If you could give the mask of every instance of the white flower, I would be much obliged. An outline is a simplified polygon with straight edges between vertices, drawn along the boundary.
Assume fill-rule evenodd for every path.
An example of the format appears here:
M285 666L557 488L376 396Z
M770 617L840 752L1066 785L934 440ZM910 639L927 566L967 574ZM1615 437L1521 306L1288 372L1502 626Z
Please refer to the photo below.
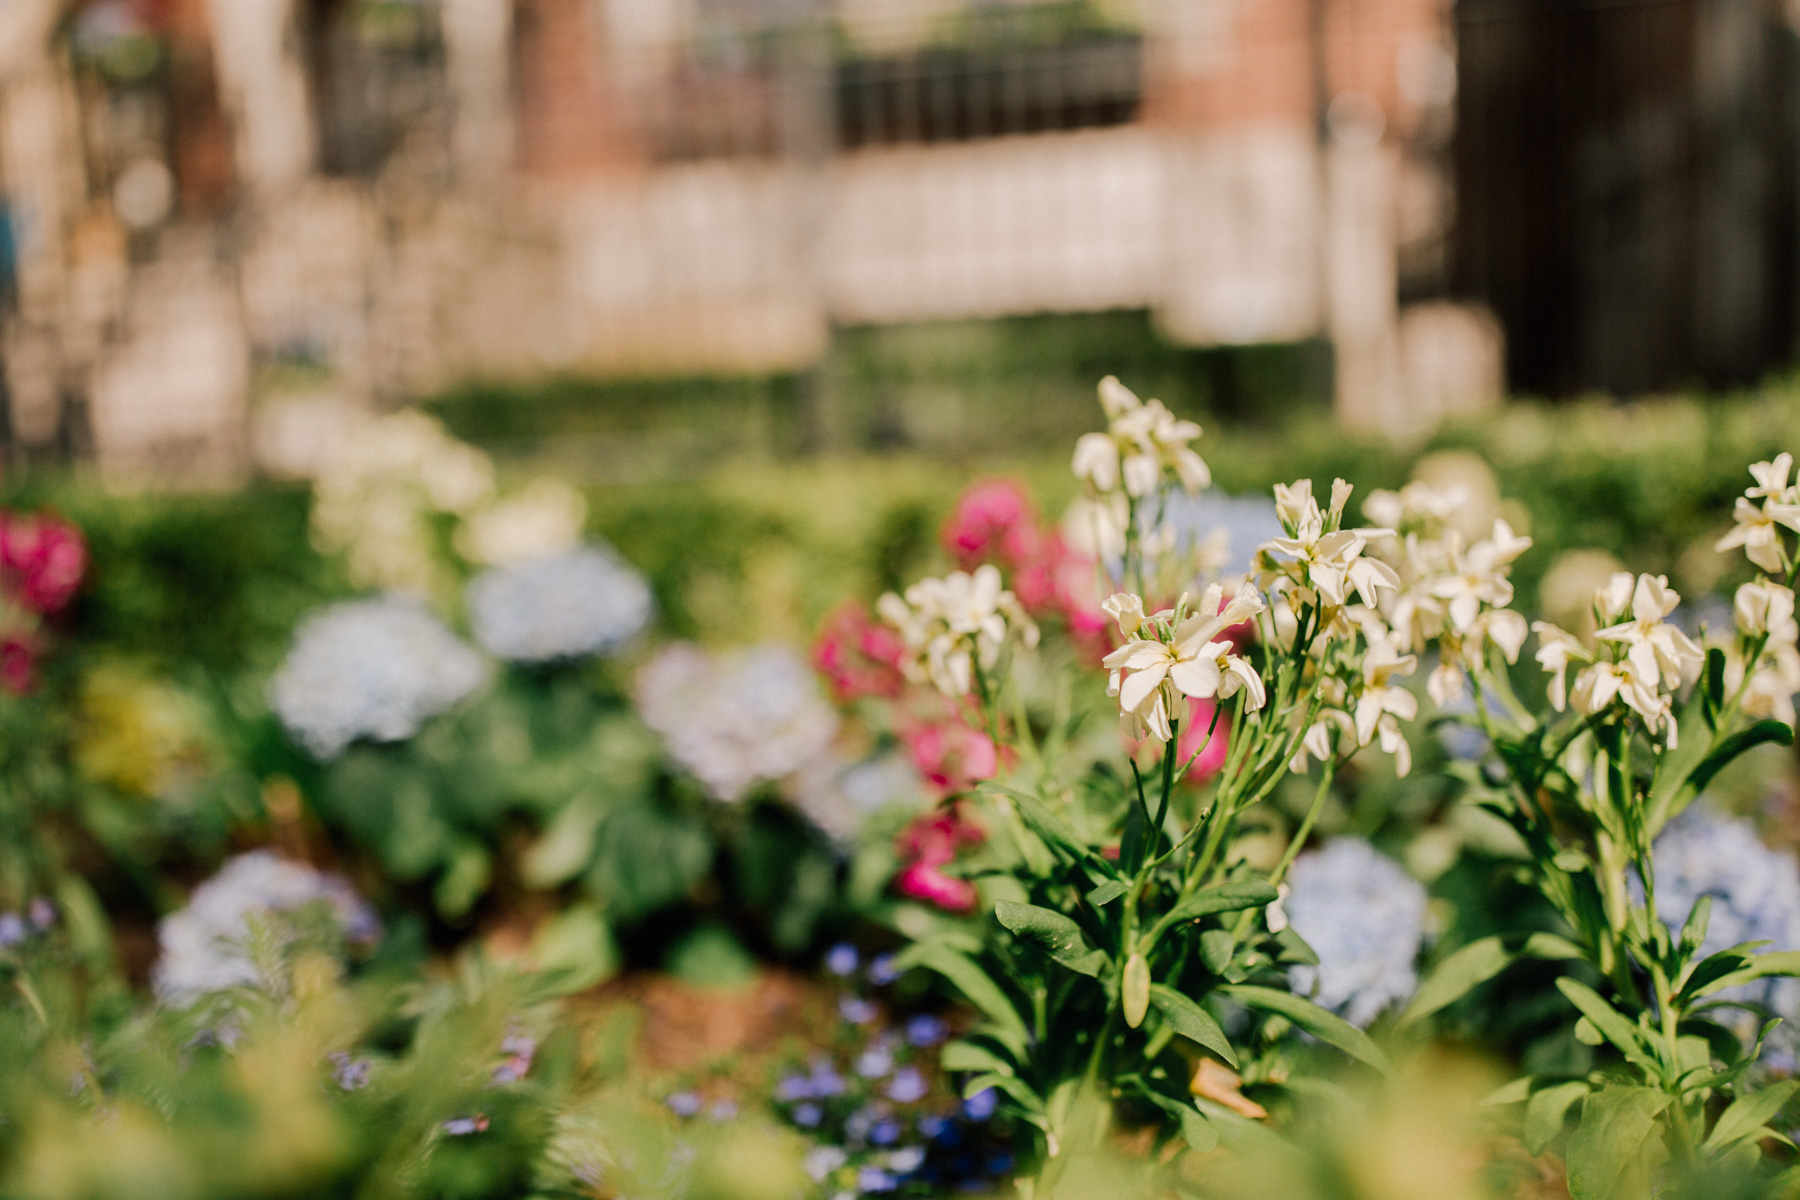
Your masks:
M562 554L579 547L587 512L587 501L577 489L559 481L541 478L528 484L519 492L468 516L454 535L457 551L471 562L490 567L511 567Z
M256 914L277 918L314 905L330 917L339 940L369 941L380 931L376 916L344 880L261 849L232 858L212 877L194 890L186 907L162 919L158 926L159 958L152 972L152 985L161 1002L182 1007L208 994L243 986L268 986L273 982L263 977L251 948L251 917ZM288 920L265 920L265 925L282 944L292 940L295 930Z
M1121 592L1105 603L1129 641L1106 657L1102 664L1109 672L1109 695L1117 696L1127 730L1140 739L1148 732L1165 741L1170 740L1170 715L1178 712L1179 696L1228 699L1244 689L1247 709L1256 711L1267 701L1263 684L1251 663L1232 652L1234 644L1219 637L1227 628L1252 618L1265 609L1260 597L1247 585L1225 603L1221 585L1212 584L1189 616L1184 602L1145 619L1141 598Z
M1736 503L1734 511L1735 527L1715 544L1720 551L1742 546L1751 562L1767 571L1780 572L1786 570L1786 557L1777 526L1800 531L1800 487L1790 487L1787 480L1793 461L1791 454L1783 453L1772 461L1753 464L1750 470L1756 482Z
M271 706L290 734L319 760L334 758L359 737L391 742L411 737L425 720L449 708L487 683L489 664L415 601L393 596L337 603L306 619L300 626L288 656L268 686Z
M1108 418L1108 432L1085 434L1077 442L1072 462L1074 474L1100 496L1116 492L1121 486L1130 497L1143 497L1157 490L1166 473L1191 495L1210 484L1210 470L1189 443L1202 432L1197 424L1176 418L1159 400L1142 401L1114 377L1108 375L1098 386L1100 402Z
M493 494L493 465L485 453L448 435L436 421L414 410L363 420L346 438L316 482L311 525L312 542L324 553L345 553L351 580L359 586L424 594L442 577L428 518L435 514L467 515L484 505Z
M1410 997L1419 985L1415 963L1423 938L1428 899L1426 889L1392 860L1361 839L1343 837L1297 858L1288 877L1291 888L1283 903L1291 927L1306 941L1320 960L1317 966L1296 966L1289 971L1292 989L1341 1015L1352 1024L1364 1028L1389 1007Z
M1452 627L1463 632L1474 624L1484 607L1504 608L1512 602L1513 588L1507 575L1511 563L1532 544L1530 537L1516 536L1505 521L1496 519L1492 536L1463 551L1460 547L1460 536L1452 532L1449 537L1451 569L1428 583L1429 593L1445 602Z
M1777 631L1786 629L1794 622L1795 608L1795 594L1787 587L1764 580L1740 585L1734 597L1734 615L1739 632L1748 637L1775 635Z
M1567 701L1567 686L1566 671L1571 662L1592 662L1593 656L1575 636L1547 622L1539 621L1532 624L1532 630L1539 635L1540 645L1535 657L1546 672L1550 673L1549 698L1554 709L1559 712L1564 711Z
M466 594L470 622L477 642L489 653L510 661L539 662L596 654L617 647L644 629L654 608L650 588L641 576L606 546L595 545L483 573L469 583Z
M1639 577L1633 593L1630 619L1600 630L1594 635L1599 642L1616 642L1628 647L1628 656L1642 677L1652 682L1660 677L1665 686L1672 689L1693 676L1704 662L1704 654L1685 632L1663 619L1679 605L1680 596L1667 587L1666 577L1645 575Z
M1415 479L1397 492L1382 490L1372 491L1363 507L1364 515L1376 526L1394 528L1402 534L1416 534L1427 539L1435 539L1444 535L1446 523L1471 499L1467 487L1455 486L1440 489Z
M1355 721L1358 745L1367 746L1379 734L1381 749L1394 757L1397 775L1403 777L1409 773L1411 762L1410 747L1399 728L1398 720L1413 720L1417 715L1418 705L1416 696L1393 682L1394 677L1412 674L1418 662L1412 655L1399 656L1387 642L1378 642L1370 646L1363 658L1363 689L1357 703Z
M1596 662L1580 671L1576 676L1570 698L1577 712L1591 716L1601 714L1615 699L1620 699L1643 718L1652 735L1667 721L1667 743L1670 750L1677 747L1678 723L1672 718L1672 700L1658 691L1656 678L1644 676L1635 662L1628 658L1621 662Z
M975 670L991 671L998 663L1002 651L1011 641L1030 647L1037 645L1038 630L1010 592L1002 587L999 569L987 563L971 574L959 571L942 578L923 579L907 589L904 599L889 592L877 602L878 613L901 633L909 654L900 663L909 680L928 681L952 699L966 695L975 687Z
M728 802L740 800L758 783L791 776L823 755L836 733L839 721L806 661L785 646L767 645L715 655L689 643L668 645L637 674L636 699L644 723L663 737L671 758L697 778L713 798Z
M1397 591L1401 583L1392 566L1362 554L1371 541L1392 536L1391 529L1340 529L1336 526L1349 490L1341 479L1334 484L1334 499L1329 514L1322 512L1312 494L1310 481L1303 480L1291 486L1275 485L1277 512L1288 535L1272 539L1259 552L1260 572L1266 588L1279 577L1291 582L1295 603L1337 608L1355 593L1367 607L1377 607L1382 589Z

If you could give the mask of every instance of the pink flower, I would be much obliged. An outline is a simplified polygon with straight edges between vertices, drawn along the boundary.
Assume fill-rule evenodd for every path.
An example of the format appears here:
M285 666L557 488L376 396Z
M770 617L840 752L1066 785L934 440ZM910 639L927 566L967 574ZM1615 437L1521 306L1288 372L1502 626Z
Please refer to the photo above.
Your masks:
M1043 534L1039 517L1023 489L1013 481L991 480L974 485L963 494L941 531L941 543L962 569L969 570L985 561L1015 568L1027 560L1038 557Z
M1205 748L1189 770L1187 779L1195 783L1203 783L1216 775L1225 763L1228 751L1231 722L1229 712L1219 712L1216 728L1212 728L1215 705L1213 699L1189 698L1189 712L1180 732L1177 751L1178 763L1186 763L1204 743ZM1209 728L1213 730L1210 740L1206 740Z
M994 777L998 768L998 754L992 738L953 719L936 723L919 725L901 730L901 736L922 776L946 795L968 791L974 783Z
M827 617L813 646L813 664L827 680L838 700L846 703L865 696L894 697L900 694L905 682L898 665L905 651L903 639L892 627L872 620L864 606L848 600Z
M949 877L936 867L922 862L916 862L906 868L897 876L895 886L902 895L924 901L949 912L967 913L975 907L977 896L976 889L970 881Z
M946 875L941 869L954 860L959 849L985 841L985 833L980 827L964 819L956 805L952 804L914 821L896 838L896 849L906 864L896 878L895 887L901 894L930 903L951 912L968 912L976 903L976 889L971 882Z
M13 693L21 695L30 691L35 683L36 656L34 647L26 637L19 635L7 635L0 639L0 686Z
M85 540L75 527L44 514L0 516L0 581L21 606L40 615L55 612L67 604L81 582L88 561Z

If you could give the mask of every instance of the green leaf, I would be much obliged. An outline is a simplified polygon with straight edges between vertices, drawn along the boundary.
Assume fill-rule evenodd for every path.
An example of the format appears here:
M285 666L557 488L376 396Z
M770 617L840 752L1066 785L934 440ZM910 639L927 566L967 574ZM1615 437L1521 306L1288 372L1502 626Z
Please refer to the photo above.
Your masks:
M1584 1016L1596 1032L1609 1041L1629 1060L1652 1076L1660 1075L1660 1066L1645 1050L1636 1027L1592 989L1574 980L1562 978L1556 981L1556 985Z
M1080 863L1092 874L1097 874L1104 878L1119 878L1120 871L1090 848L1060 819L1032 798L1014 790L990 786L983 789L1000 793L1010 802L1028 827L1054 850L1075 862Z
M1213 1051L1234 1068L1238 1065L1235 1054L1223 1030L1211 1014L1190 998L1172 988L1154 983L1149 990L1149 998L1175 1032Z
M521 874L525 883L534 888L553 888L569 881L587 867L593 856L596 836L607 812L593 797L584 795L577 797L561 808L542 836L526 853L521 862Z
M1532 1093L1527 1103L1524 1118L1522 1139L1527 1150L1533 1156L1541 1154L1562 1130L1568 1110L1590 1093L1590 1087L1585 1081L1572 1081L1549 1086Z
M1122 879L1112 879L1097 886L1087 894L1087 900L1096 908L1102 907L1130 890L1130 883Z
M1262 907L1272 903L1278 898L1276 889L1264 881L1246 881L1219 885L1206 889L1180 904L1163 919L1165 923L1171 925L1187 920L1215 913Z
M1645 1146L1657 1129L1657 1119L1672 1098L1658 1090L1644 1087L1624 1086L1607 1088L1587 1098L1580 1124L1570 1140L1566 1157L1570 1192L1574 1200L1611 1200L1625 1195L1620 1189L1639 1173L1627 1170L1645 1159Z
M1274 940L1280 948L1278 961L1315 966L1319 964L1319 959L1315 951L1293 927L1290 925L1274 935Z
M1041 1096L1023 1081L1016 1077L990 1073L974 1077L965 1083L962 1093L965 1099L973 1096L991 1087L1009 1096L1028 1113L1041 1117L1045 1110L1045 1105Z
M1554 934L1540 932L1531 934L1527 939L1521 952L1522 956L1551 961L1564 960L1577 960L1585 957L1582 949L1573 942Z
M1701 792L1716 775L1744 752L1758 745L1770 742L1786 746L1793 744L1794 730L1783 721L1767 718L1732 735L1719 744L1718 748L1704 758L1683 783L1683 791Z
M1392 1067L1386 1056L1368 1035L1311 1001L1284 991L1259 986L1226 984L1219 988L1222 993L1248 1007L1273 1013L1285 1018L1304 1031L1385 1073L1392 1073Z
M1067 916L1048 908L1009 901L1001 901L996 904L995 915L1000 924L1020 936L1038 944L1057 962L1080 974L1096 978L1110 961L1106 954L1089 946L1079 925Z
M1776 951L1751 956L1745 966L1696 986L1701 972L1697 970L1684 993L1685 997L1696 999L1757 979L1772 976L1800 976L1800 951Z
M591 904L577 904L544 923L532 939L532 955L542 970L562 972L554 989L559 993L581 991L615 974L620 964L620 955L600 910Z
M1220 1139L1218 1129L1194 1106L1166 1096L1140 1084L1141 1093L1166 1113L1179 1122L1184 1139L1192 1149L1199 1153L1207 1153L1216 1148Z
M956 1040L945 1045L940 1055L940 1066L944 1071L990 1073L1009 1077L1017 1074L1014 1065L986 1047L966 1040Z
M1515 959L1506 949L1498 935L1475 941L1458 949L1438 963L1419 987L1414 997L1399 1019L1401 1026L1416 1021L1457 1001L1475 987L1498 974Z
M1736 1143L1754 1136L1788 1101L1800 1087L1800 1081L1789 1079L1738 1098L1721 1114L1711 1133L1701 1147L1703 1153L1714 1154L1727 1150Z
M1534 1081L1533 1076L1523 1076L1499 1087L1484 1097L1480 1102L1481 1107L1495 1107L1524 1102L1529 1099Z
M1679 946L1683 959L1691 955L1703 944L1708 927L1712 906L1712 895L1703 893L1694 903L1681 932Z
M1004 1030L1021 1038L1028 1038L1027 1026L1004 992L981 967L964 955L939 943L918 943L896 956L893 968L900 972L917 965L935 971L959 989L967 999Z
M1231 961L1235 947L1235 939L1230 930L1216 929L1203 932L1200 939L1200 953L1202 961L1208 970L1215 974L1222 974Z

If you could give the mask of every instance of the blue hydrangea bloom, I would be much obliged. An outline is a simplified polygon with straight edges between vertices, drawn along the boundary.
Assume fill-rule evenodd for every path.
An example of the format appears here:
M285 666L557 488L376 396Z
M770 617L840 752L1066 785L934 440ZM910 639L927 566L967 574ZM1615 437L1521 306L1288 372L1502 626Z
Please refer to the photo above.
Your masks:
M1282 905L1294 930L1312 947L1320 961L1318 966L1294 966L1289 976L1295 991L1338 1013L1355 1026L1365 1027L1391 1005L1409 998L1419 984L1415 963L1423 938L1427 906L1427 890L1396 863L1362 839L1343 837L1297 859L1288 877L1290 891Z
M319 904L333 916L343 937L353 941L371 940L380 930L376 916L345 880L261 849L231 859L217 874L194 890L186 907L162 919L158 928L160 955L151 975L155 992L163 1002L182 1007L208 994L262 982L248 944L252 914L277 914Z
M1765 951L1800 950L1800 865L1792 852L1772 849L1764 844L1748 821L1727 817L1696 805L1669 823L1654 845L1658 916L1675 931L1681 929L1699 896L1712 896L1712 907L1701 957L1745 941L1768 941ZM1720 993L1723 998L1764 1005L1785 1021L1772 1035L1765 1057L1777 1066L1793 1064L1796 1035L1790 1024L1800 1015L1800 980L1771 977ZM1634 881L1634 891L1641 897L1641 886Z
M289 733L320 761L334 758L359 737L391 742L411 737L425 720L447 709L485 684L489 674L488 663L417 602L396 595L337 603L304 620L289 653L268 687L271 706Z
M468 584L466 598L473 634L484 650L500 659L523 662L541 662L599 654L623 644L647 626L653 610L652 592L643 577L607 546L589 545L555 555L481 573Z

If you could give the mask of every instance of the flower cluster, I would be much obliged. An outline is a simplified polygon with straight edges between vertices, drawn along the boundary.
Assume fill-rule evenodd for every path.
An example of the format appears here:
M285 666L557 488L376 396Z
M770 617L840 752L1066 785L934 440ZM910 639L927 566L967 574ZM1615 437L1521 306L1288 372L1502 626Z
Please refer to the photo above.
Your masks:
M1058 530L1045 521L1019 485L1006 480L990 480L973 485L960 498L941 530L940 541L962 572L974 571L985 563L999 567L1010 580L1021 607L1035 619L1061 619L1075 638L1089 643L1105 628L1105 618L1099 609L1094 558L1072 550Z
M391 742L411 737L425 720L446 710L484 685L490 672L487 662L419 604L396 595L335 604L303 621L285 661L270 683L269 695L272 708L292 736L319 760L334 758L358 737Z
M1245 690L1247 711L1259 710L1267 700L1264 685L1253 665L1237 653L1238 645L1227 631L1265 611L1261 598L1248 585L1227 601L1219 584L1210 586L1191 610L1184 596L1174 608L1146 616L1140 596L1117 593L1106 602L1105 611L1114 618L1126 643L1102 661L1109 674L1108 694L1118 698L1124 730L1135 740L1151 735L1164 742L1172 738L1171 721L1186 712L1186 698L1225 700Z
M712 797L729 803L742 799L756 784L793 775L823 754L837 732L839 717L823 696L805 661L786 647L766 645L716 655L686 642L667 646L637 674L636 701L642 720L662 736L673 759L697 778Z
M865 697L895 698L906 684L899 664L908 651L898 631L888 624L872 620L865 606L854 601L845 601L827 617L813 646L813 664L827 681L834 696L844 704Z
M1443 707L1458 703L1467 688L1467 675L1481 671L1491 647L1498 647L1508 662L1515 662L1528 633L1525 618L1509 608L1514 592L1510 577L1511 564L1532 544L1530 537L1518 536L1504 519L1496 518L1490 535L1469 545L1451 521L1465 500L1461 489L1436 489L1416 480L1397 492L1373 492L1363 508L1366 516L1396 531L1373 549L1394 569L1397 587L1385 597L1380 610L1398 652L1418 653L1436 644L1440 660L1427 681L1427 691Z
M1767 942L1771 951L1800 950L1800 867L1792 851L1777 851L1766 846L1746 820L1723 817L1697 804L1668 824L1653 846L1658 915L1672 930L1679 931L1700 896L1712 897L1711 914L1700 953L1706 955L1742 943ZM1764 979L1732 989L1722 995L1725 1000L1762 1004L1787 1021L1800 1006L1800 979ZM1794 1036L1789 1030L1780 1039L1787 1069L1793 1069Z
M611 650L638 634L650 620L653 604L650 588L641 575L606 546L588 545L491 569L475 577L467 587L466 598L472 632L484 651L504 660L533 663L592 655Z
M85 541L77 528L45 513L0 513L0 685L15 693L27 692L35 682L36 662L43 649L43 620L67 607L84 577L88 559Z
M1771 461L1754 464L1749 468L1755 482L1736 502L1734 512L1735 527L1718 542L1716 548L1721 551L1742 547L1752 563L1767 572L1792 575L1794 559L1779 530L1800 531L1800 481L1790 485L1789 476L1793 466L1793 455L1784 452Z
M1033 648L1038 642L1038 628L1022 608L1013 593L1002 586L1000 571L989 563L970 573L956 571L943 578L928 578L908 587L903 598L890 592L879 599L878 612L899 632L907 649L900 666L908 679L917 682L928 681L946 696L957 700L978 689L985 698L990 689L986 676L995 670L1004 651L1015 644Z
M943 1194L949 1191L983 1190L1003 1182L1014 1166L1002 1130L992 1129L999 1096L990 1088L960 1102L954 1098L936 1065L938 1049L952 1034L945 1022L930 1012L891 1021L883 1020L884 1006L861 988L841 994L838 1006L841 1023L832 1051L820 1050L781 1073L771 1089L776 1110L813 1143L802 1165L825 1195ZM830 972L852 986L859 975L878 989L895 982L889 956L876 957L864 968L856 948L844 943L829 951L825 963ZM703 1109L697 1098L681 1093L669 1101L697 1113Z
M1207 465L1189 444L1202 433L1198 424L1177 418L1158 400L1142 401L1115 377L1107 375L1098 386L1099 399L1108 421L1107 432L1084 434L1076 443L1072 470L1095 495L1106 496L1121 491L1136 500L1157 492L1169 476L1191 495L1209 486L1211 476Z
M0 911L0 950L7 950L20 945L32 937L46 933L55 925L58 916L56 906L47 897L39 896L32 899L23 914L12 910Z
M265 851L253 851L229 860L217 874L194 890L186 907L162 919L158 928L160 955L151 975L156 994L164 1003L182 1008L207 995L244 986L272 986L254 943L260 937L272 940L277 950L311 933L336 942L370 942L379 934L379 920L345 880ZM304 920L308 915L326 917L324 930Z
M975 885L967 879L949 875L944 870L964 847L979 845L987 838L984 829L967 819L955 801L947 806L914 821L896 839L895 848L903 866L893 885L902 895L921 900L950 912L967 913L975 907L977 896Z
M1293 966L1289 977L1294 990L1337 1012L1354 1025L1365 1027L1390 1006L1409 998L1419 985L1414 964L1423 940L1428 897L1425 888L1395 862L1361 839L1342 836L1319 850L1300 855L1292 867L1282 907L1292 928L1305 940L1319 959L1318 965Z
M431 592L442 577L430 522L435 515L469 516L486 504L494 494L493 466L485 453L453 438L433 419L412 410L363 421L316 481L311 521L314 544L324 553L345 553L351 579L357 586L422 594Z
M553 479L534 479L513 495L494 500L465 517L455 534L455 547L467 561L487 567L508 568L564 554L579 546L587 514L587 501L577 489Z
M1552 706L1559 712L1572 703L1577 712L1591 717L1606 711L1617 701L1636 713L1652 736L1662 732L1670 749L1676 747L1678 724L1673 715L1674 692L1697 676L1704 658L1701 648L1679 627L1665 620L1679 604L1680 596L1668 587L1666 577L1618 572L1594 594L1592 604L1598 628L1592 645L1547 622L1535 622L1532 627L1539 636L1538 661L1551 676L1549 693ZM1572 689L1567 684L1567 669L1574 663L1586 664L1576 674Z

